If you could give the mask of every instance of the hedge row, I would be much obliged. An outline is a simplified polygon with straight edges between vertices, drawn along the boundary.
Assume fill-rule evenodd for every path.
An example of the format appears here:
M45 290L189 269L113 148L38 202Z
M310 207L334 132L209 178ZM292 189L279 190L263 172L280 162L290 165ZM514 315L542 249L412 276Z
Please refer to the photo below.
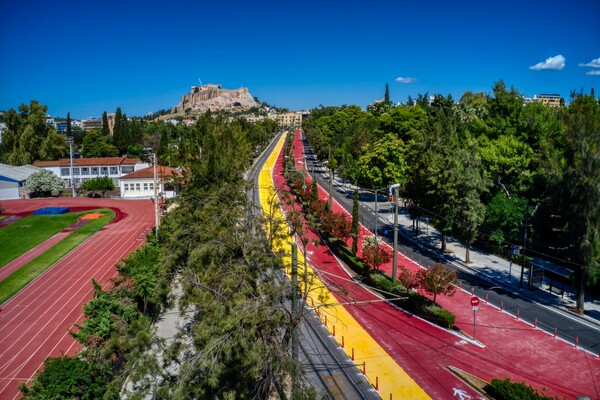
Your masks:
M492 379L492 381L484 387L484 391L495 399L498 400L552 400L554 399L539 393L530 386L523 382L511 382L509 377L502 380L496 379Z

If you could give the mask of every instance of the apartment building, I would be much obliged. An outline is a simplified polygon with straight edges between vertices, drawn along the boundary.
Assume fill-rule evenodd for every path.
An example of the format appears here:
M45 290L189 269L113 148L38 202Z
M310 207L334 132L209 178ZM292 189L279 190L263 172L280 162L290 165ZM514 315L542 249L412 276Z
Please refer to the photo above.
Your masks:
M289 128L294 127L297 129L301 129L303 114L300 112L290 112L286 113L277 115L277 123L280 128Z

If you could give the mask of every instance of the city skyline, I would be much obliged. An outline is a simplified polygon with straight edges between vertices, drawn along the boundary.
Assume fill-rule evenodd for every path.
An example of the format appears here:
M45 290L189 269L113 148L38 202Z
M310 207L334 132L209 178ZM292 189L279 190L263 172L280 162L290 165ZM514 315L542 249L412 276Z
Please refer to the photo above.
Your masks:
M230 2L225 6L215 4L140 2L91 4L68 1L55 5L37 1L26 3L4 2L0 7L6 18L0 29L4 62L0 64L0 110L8 110L35 99L49 106L48 113L56 117L65 117L68 111L73 118L98 117L103 111L114 112L118 106L129 115L142 115L176 105L193 84L219 83L229 90L246 86L255 97L272 105L298 110L324 105L356 104L362 107L383 97L385 83L389 84L391 99L396 103L424 93L451 95L457 100L466 91L491 93L493 83L501 79L527 97L543 93L559 94L568 101L571 90L588 92L600 83L600 26L597 22L600 6L597 1L585 0L567 3L555 1L525 3L508 1L499 6L474 2L449 3L436 1L425 4L382 2L369 6L357 1L292 4Z

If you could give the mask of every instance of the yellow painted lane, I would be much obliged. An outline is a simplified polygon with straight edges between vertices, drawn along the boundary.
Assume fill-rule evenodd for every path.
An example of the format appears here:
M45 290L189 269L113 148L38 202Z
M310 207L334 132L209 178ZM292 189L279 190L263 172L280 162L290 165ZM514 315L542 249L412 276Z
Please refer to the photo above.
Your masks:
M309 284L308 293L320 315L321 320L326 323L330 332L335 328L335 337L339 344L344 336L345 353L350 357L354 347L354 360L359 369L363 370L363 362L366 366L366 376L374 387L378 379L379 395L384 399L389 399L391 394L394 399L431 399L423 390L362 327L342 305L338 305L334 296L316 276L308 265ZM272 172L279 154L284 144L286 135L284 133L260 173L259 180L259 191L262 208L267 221L266 226L267 235L271 234L270 229L281 239L272 241L274 252L284 254L283 259L288 275L291 267L291 233L287 224L272 222L276 221L284 221L284 215L278 200L272 177ZM298 265L300 282L303 276L304 255L298 251ZM301 287L302 292L306 289Z

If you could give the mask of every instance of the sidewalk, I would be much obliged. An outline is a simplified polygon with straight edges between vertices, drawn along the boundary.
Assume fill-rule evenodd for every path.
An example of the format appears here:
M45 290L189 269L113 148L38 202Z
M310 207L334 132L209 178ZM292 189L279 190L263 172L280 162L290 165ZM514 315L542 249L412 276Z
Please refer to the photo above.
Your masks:
M469 269L474 274L499 286L517 293L521 296L555 308L600 327L600 297L587 293L585 299L585 315L581 316L572 311L576 303L576 289L569 285L565 285L564 295L549 291L550 283L549 278L544 278L543 286L539 289L528 290L527 268L524 275L523 289L519 289L521 266L514 263L511 269L509 261L495 255L487 253L474 247L470 247L470 264L465 263L465 256L466 250L464 244L451 237L447 237L447 251L446 258L457 264ZM421 220L419 235L415 237L412 228L412 221L405 208L400 207L398 215L399 233L421 246L440 252L441 242L441 234L433 227ZM389 202L380 200L384 197L380 194L378 203L379 225L380 229L386 225L393 226L393 216L392 207ZM333 181L334 190L352 195L353 190L362 188L350 184L337 177ZM374 215L375 202L361 200L361 206L366 206ZM328 177L327 173L323 173L322 177Z

